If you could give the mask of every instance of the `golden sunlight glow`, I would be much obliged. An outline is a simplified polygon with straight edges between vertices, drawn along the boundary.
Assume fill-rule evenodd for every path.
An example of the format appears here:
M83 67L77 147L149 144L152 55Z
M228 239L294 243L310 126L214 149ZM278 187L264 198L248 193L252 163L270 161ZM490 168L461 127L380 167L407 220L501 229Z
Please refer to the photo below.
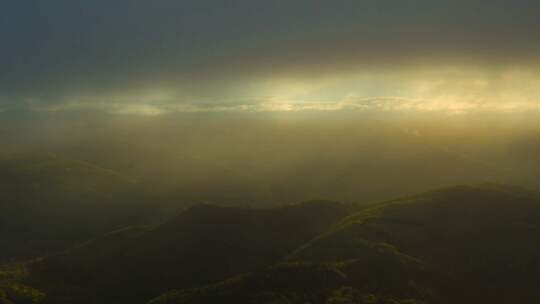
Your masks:
M33 108L39 111L55 111L93 109L115 114L154 116L168 113L183 112L288 112L311 111L378 111L441 112L454 115L475 112L520 112L540 110L540 77L532 72L511 70L507 71L481 71L452 68L445 69L420 69L412 71L390 72L384 71L339 75L332 75L310 79L278 79L260 80L250 86L250 90L240 88L234 89L235 94L223 97L227 102L199 100L182 92L169 89L152 90L113 96L87 96L75 98L71 102Z

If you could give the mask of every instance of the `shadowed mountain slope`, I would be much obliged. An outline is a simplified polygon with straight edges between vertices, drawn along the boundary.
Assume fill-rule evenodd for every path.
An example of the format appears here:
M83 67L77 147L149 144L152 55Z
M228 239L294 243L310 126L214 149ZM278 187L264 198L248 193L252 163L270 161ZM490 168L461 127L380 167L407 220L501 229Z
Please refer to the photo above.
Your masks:
M486 303L490 301L494 303L532 303L540 298L540 294L535 286L540 278L540 196L536 193L512 187L487 184L479 186L462 186L435 191L374 206L348 217L337 227L302 247L288 259L317 262L338 261L352 259L364 254L366 245L373 248L385 246L414 257L442 271L456 279L461 292L458 299L462 302L466 299L473 303Z
M7 158L0 160L0 249L0 262L15 258L19 259L33 257L49 253L86 240L124 225L138 223L142 217L146 217L149 212L143 212L143 203L137 202L137 184L132 180L112 171L83 162L66 159L50 155L27 155Z
M125 229L98 239L59 255L51 257L32 265L31 269L38 286L46 289L50 303L68 302L87 303L140 303L173 288L199 286L224 279L230 276L263 268L281 260L301 245L325 231L352 211L350 206L324 201L311 201L303 204L271 209L250 209L230 208L205 205L194 206L166 223L153 229ZM65 288L76 292L65 294Z
M540 222L540 196L536 193L518 188L489 184L474 186L461 186L434 191L385 203L376 204L351 215L318 237L302 246L289 256L287 267L291 273L300 273L305 279L299 280L292 274L275 279L276 267L203 288L173 291L153 300L152 304L225 303L238 299L237 303L420 303L536 303L540 298L540 293L535 286L540 278L540 236L538 229ZM312 269L334 269L344 276L324 275Z

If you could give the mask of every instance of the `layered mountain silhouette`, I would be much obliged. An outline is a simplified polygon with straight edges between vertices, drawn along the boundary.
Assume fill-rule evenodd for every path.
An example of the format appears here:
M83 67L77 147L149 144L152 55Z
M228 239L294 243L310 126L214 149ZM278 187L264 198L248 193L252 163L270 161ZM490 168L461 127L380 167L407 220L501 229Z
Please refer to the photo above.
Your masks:
M490 183L450 187L374 204L350 204L321 200L262 208L230 207L236 194L225 195L222 205L202 203L200 199L179 193L150 192L146 185L128 176L90 163L49 155L11 155L0 160L0 303L108 304L259 303L467 303L537 303L540 299L536 284L540 279L540 193L522 188ZM334 176L322 177L314 184L327 183L332 190L340 188L333 182L346 181L350 189L353 180L362 181L354 172L354 167L347 168L338 179ZM419 162L426 157L412 153Z
M155 304L188 303L483 303L534 303L540 299L536 284L540 278L540 195L532 191L492 183L473 186L460 186L438 190L387 202L359 207L324 201L316 201L284 207L258 210L203 205L192 207L164 224L154 227L133 227L114 232L57 255L30 264L27 284L47 294L44 303L149 303Z
M236 274L262 268L277 262L300 245L310 240L328 229L351 210L350 206L324 201L314 201L297 205L272 209L257 210L200 205L193 207L159 227L147 230L134 228L114 232L62 254L47 259L32 266L34 273L45 276L47 282L75 283L77 289L85 289L91 294L107 295L112 298L119 297L118 301L125 301L122 296L144 299L179 286L186 287L198 286L210 282L215 282Z
M172 291L153 300L152 304L189 303L230 303L237 299L242 303L491 303L534 303L540 299L540 294L535 287L540 275L540 237L538 233L540 221L540 200L538 194L517 188L488 184L479 186L463 186L439 190L372 206L348 216L332 228L299 248L285 259L286 263L201 288Z

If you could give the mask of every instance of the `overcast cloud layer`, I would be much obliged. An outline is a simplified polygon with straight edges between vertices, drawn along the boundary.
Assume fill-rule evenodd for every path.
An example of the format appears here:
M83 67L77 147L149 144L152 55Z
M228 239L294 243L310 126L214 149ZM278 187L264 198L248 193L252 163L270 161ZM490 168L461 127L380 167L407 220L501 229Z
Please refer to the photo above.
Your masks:
M101 109L112 113L159 114L170 111L273 111L378 109L389 110L443 110L457 113L469 110L512 111L538 109L540 105L540 1L469 0L465 1L422 0L414 1L388 0L349 1L295 0L282 1L134 0L42 1L18 0L3 2L0 8L0 110L25 109L52 111L71 109Z

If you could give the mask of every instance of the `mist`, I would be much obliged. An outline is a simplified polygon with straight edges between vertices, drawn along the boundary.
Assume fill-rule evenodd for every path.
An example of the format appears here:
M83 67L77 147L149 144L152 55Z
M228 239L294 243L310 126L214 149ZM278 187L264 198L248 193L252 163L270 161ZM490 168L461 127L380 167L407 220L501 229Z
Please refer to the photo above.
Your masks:
M1 132L4 140L3 156L22 154L49 154L83 161L118 172L157 192L181 194L188 203L205 201L220 204L260 207L293 203L313 199L322 199L366 204L450 185L468 183L499 182L531 187L538 186L538 141L540 130L532 117L516 114L429 115L420 113L341 112L323 113L314 112L277 113L189 113L154 116L114 115L98 112L89 112L10 114L10 118L3 121Z
M527 0L361 0L225 0L114 0L19 0L1 2L0 14L0 304L351 304L540 303L540 39L540 1Z

